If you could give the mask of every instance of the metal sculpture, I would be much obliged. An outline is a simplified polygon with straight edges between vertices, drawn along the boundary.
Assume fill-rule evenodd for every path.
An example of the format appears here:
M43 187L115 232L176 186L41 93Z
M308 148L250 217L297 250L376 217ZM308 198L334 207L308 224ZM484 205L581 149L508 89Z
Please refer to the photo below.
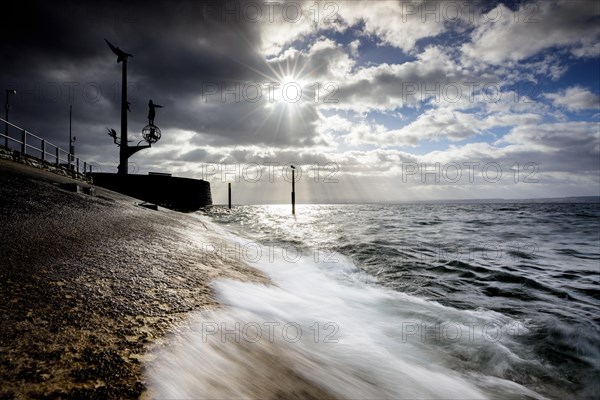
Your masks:
M133 55L130 54L123 51L118 47L116 47L109 42L108 40L104 39L107 44L112 51L118 56L117 61L117 63L123 62L127 62L129 56L133 58Z
M145 141L150 144L156 143L161 137L161 132L159 128L157 126L153 125L148 125L143 129L142 134L142 136Z
M128 160L133 154L142 149L149 148L161 138L161 132L159 128L154 125L155 108L163 106L153 104L151 99L149 104L150 108L148 117L149 121L149 125L142 129L142 135L143 139L135 146L128 146L129 141L127 137L127 113L131 112L130 105L131 103L127 101L127 66L128 58L133 56L110 43L108 40L104 39L109 47L117 57L117 63L122 63L122 79L121 102L121 130L120 141L117 137L116 130L107 128L109 136L113 138L115 144L120 147L120 153L118 171L117 173L121 175L127 175L128 171ZM139 145L145 141L149 144L146 145Z
M150 98L149 103L149 110L148 117L149 125L154 125L154 121L156 113L156 108L163 108L163 106L155 104L154 104L152 100Z

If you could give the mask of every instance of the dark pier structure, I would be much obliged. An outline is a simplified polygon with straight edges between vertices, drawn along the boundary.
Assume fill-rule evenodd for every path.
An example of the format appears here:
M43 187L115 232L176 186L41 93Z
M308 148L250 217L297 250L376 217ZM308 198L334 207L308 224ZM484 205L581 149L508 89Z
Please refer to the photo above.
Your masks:
M167 174L153 174L145 175L129 174L125 175L108 173L92 173L94 184L144 201L175 210L185 212L191 212L208 205L212 205L211 191L209 181L178 177L173 177Z
M149 100L148 125L141 130L143 139L135 146L130 146L128 138L127 114L130 110L127 95L127 68L128 58L134 56L123 51L105 39L106 43L117 57L117 63L122 63L121 119L121 132L119 137L114 129L107 128L109 135L120 149L119 165L117 174L103 173L92 173L94 184L141 200L175 210L186 212L195 211L202 207L212 204L210 185L207 181L187 178L173 177L169 174L153 173L146 175L128 175L128 159L138 151L149 148L161 138L161 130L154 124L155 108L163 108ZM147 145L140 145L145 141Z

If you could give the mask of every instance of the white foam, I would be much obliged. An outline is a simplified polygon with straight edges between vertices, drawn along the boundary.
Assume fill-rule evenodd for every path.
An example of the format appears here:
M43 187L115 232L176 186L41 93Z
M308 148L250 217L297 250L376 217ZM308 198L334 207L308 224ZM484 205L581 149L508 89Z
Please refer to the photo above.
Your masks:
M313 254L306 254L296 262L287 262L278 250L271 257L264 257L255 264L272 278L273 286L224 280L213 283L219 300L226 307L219 311L195 314L191 317L187 334L173 341L179 343L162 352L149 368L151 386L157 398L250 398L298 391L300 387L314 385L342 398L443 398L478 399L499 397L500 392L509 397L538 397L536 393L503 378L503 373L519 363L527 363L510 351L511 338L506 335L495 340L494 334L507 330L514 321L500 314L483 310L462 311L374 285L371 278L363 274L345 257L334 253L335 263L316 263ZM477 358L481 354L491 354L487 361ZM495 327L483 334L485 325ZM245 243L242 239L231 237L241 243Z

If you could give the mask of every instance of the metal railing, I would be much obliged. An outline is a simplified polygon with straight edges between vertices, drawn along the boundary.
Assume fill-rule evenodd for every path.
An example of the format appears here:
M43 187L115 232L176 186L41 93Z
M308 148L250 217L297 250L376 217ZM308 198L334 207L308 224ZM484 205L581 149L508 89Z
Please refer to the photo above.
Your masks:
M82 173L88 172L88 166L90 174L92 171L92 165L85 162L81 162L79 158L38 136L1 118L0 119L0 129L4 129L0 134L0 145L7 149L18 150L21 154L36 158L51 163L53 162L57 167L63 166L68 168L68 170L80 173L80 166L84 167ZM20 132L19 139L9 136L9 126ZM66 155L67 158L62 158Z

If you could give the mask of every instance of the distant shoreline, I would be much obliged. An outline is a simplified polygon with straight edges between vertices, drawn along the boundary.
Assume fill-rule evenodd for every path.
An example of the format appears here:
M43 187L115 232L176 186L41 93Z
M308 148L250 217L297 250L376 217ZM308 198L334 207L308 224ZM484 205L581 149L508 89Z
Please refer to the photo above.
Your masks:
M576 196L572 197L544 198L510 199L495 198L491 199L458 199L454 200L450 199L434 200L418 200L375 202L365 202L361 203L353 202L332 202L322 203L318 202L310 203L297 203L298 206L305 205L361 205L372 204L383 205L406 204L593 204L600 203L600 196ZM248 206L277 205L287 206L289 203L267 203L233 204L233 206ZM213 204L218 207L227 206L227 204Z
M442 200L420 200L396 202L383 203L381 204L399 203L397 204L414 203L428 203L435 204L439 203L444 204L489 204L524 203L528 204L535 203L563 203L567 204L584 203L600 203L600 196L574 196L572 197L544 198L509 199L496 198L492 199L464 199L450 200L446 199Z

